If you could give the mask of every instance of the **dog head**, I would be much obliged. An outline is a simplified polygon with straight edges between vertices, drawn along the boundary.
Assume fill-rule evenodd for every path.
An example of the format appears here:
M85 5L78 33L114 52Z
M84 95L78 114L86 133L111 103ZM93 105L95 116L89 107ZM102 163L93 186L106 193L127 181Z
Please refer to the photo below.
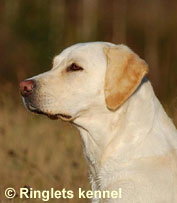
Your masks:
M141 82L148 70L146 63L127 47L123 45L116 45L104 42L94 42L90 43L76 44L66 49L54 58L52 69L49 71L26 80L20 83L20 90L26 107L31 111L39 114L43 114L47 115L51 118L61 118L69 121L74 119L90 109L103 107L107 106L107 108L114 111L120 107L134 92Z

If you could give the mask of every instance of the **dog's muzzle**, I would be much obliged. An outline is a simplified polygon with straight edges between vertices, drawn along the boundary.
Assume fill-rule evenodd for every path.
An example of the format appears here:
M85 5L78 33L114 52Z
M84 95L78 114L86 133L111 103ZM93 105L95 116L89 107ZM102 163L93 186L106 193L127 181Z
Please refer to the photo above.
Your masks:
M25 80L21 82L20 81L19 87L21 95L23 98L23 100L27 109L36 114L46 115L47 116L51 119L55 120L59 118L63 119L61 120L69 121L73 120L71 115L61 114L60 113L56 114L48 113L50 112L45 112L41 110L37 107L34 104L34 97L33 93L35 92L36 86L36 81L34 80Z

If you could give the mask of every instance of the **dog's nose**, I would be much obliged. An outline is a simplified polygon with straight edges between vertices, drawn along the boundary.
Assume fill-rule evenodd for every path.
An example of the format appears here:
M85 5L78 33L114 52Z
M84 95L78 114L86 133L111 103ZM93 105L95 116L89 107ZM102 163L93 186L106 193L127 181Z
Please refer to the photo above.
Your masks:
M34 80L25 80L21 82L20 82L19 86L20 92L23 97L26 97L30 95L33 91L36 85Z

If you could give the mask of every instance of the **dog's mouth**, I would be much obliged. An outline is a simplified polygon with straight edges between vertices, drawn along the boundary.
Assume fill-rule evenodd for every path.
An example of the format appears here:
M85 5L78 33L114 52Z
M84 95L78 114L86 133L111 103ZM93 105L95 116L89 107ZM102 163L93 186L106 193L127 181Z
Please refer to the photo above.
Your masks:
M44 115L48 117L53 120L56 120L60 118L61 119L66 121L70 121L72 120L72 116L64 114L59 114L61 113L56 114L52 114L44 112L37 108L29 104L28 103L27 107L30 111L36 114Z

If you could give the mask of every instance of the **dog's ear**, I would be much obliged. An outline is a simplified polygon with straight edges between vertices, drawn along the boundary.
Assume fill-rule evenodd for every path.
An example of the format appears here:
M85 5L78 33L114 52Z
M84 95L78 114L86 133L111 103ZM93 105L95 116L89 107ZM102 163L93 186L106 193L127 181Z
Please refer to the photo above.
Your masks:
M107 107L111 110L115 110L123 103L127 100L130 95L134 92L141 82L143 78L148 71L148 67L146 63L141 59L132 51L127 47L123 45L117 45L119 46L111 47L104 47L104 52L106 56L107 60L107 66L105 78L105 83L104 90L106 103Z

